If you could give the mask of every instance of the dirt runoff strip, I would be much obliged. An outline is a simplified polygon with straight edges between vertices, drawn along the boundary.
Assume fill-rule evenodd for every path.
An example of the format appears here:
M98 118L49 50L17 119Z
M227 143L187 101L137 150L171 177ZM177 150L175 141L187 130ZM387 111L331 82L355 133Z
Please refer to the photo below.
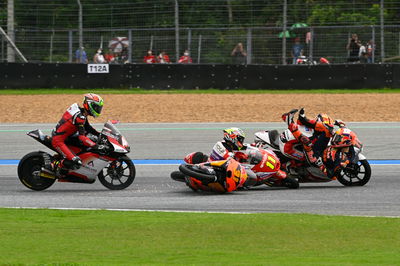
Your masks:
M131 122L151 123L168 122L266 122L281 121L281 114L294 108L305 107L307 116L312 117L319 113L326 113L335 119L341 119L345 121L400 121L399 111L400 94L393 93L377 94L372 93L354 94L258 94L138 94L124 95L102 94L105 104L102 115L96 122L102 122L108 119L116 119L126 123ZM0 95L0 123L56 123L68 106L76 102L81 104L83 96L67 94L63 95Z

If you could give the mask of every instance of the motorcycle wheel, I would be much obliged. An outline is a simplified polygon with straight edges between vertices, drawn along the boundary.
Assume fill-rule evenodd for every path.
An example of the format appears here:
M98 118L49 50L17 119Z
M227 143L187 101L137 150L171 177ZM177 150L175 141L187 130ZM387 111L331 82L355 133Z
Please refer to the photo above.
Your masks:
M135 178L136 172L135 166L130 158L126 156L124 156L112 162L106 167L98 174L98 178L102 185L111 190L121 190L126 188L130 186L133 182Z
M43 156L43 152L31 152L23 157L20 161L18 165L18 176L22 184L28 188L37 191L45 190L55 183L55 179L42 177L38 175L39 171L45 166Z
M299 187L299 183L297 179L290 177L288 177L282 180L282 184L286 187L292 189L298 189Z
M184 174L191 177L195 178L201 181L210 182L215 182L216 180L216 176L212 174L208 174L203 172L199 172L199 170L194 168L194 166L192 165L187 164L183 164L179 166L179 170Z
M170 174L171 179L173 179L173 180L181 182L185 182L185 175L179 171L175 171Z
M349 167L349 166L344 169L338 174L336 176L337 180L342 184L346 186L362 186L366 184L367 184L370 179L371 175L371 168L369 162L366 160L360 160L358 164Z

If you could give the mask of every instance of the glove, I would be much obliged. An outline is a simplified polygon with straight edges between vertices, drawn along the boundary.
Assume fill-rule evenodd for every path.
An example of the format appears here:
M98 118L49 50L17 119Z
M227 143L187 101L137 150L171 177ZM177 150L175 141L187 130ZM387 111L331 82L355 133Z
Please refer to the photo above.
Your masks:
M341 128L347 127L346 126L345 122L341 121L343 120L337 119L334 124L340 127Z
M304 107L302 107L299 112L299 116L304 117L305 117L305 112Z

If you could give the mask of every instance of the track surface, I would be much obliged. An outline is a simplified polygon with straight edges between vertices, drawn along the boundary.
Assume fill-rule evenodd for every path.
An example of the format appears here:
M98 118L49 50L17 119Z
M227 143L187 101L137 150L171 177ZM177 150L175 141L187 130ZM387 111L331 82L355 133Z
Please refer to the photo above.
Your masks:
M169 177L170 172L177 169L177 165L137 165L137 178L133 185L124 191L109 191L98 182L93 185L56 183L46 191L38 192L31 191L23 186L19 181L16 174L16 166L0 165L0 207L84 208L155 210L248 212L291 212L345 215L400 216L400 178L398 173L400 166L377 165L372 167L372 179L365 187L345 187L336 181L317 184L302 184L299 190L277 189L261 186L250 190L221 195L193 192L182 183L172 181ZM130 155L132 159L180 159L189 152L196 151L209 152L213 144L222 137L221 129L230 126L238 126L245 129L249 143L253 138L254 132L265 129L283 129L283 123L233 123L227 124L220 123L216 124L122 124L118 126L133 148ZM365 155L370 159L400 159L398 135L400 123L350 123L349 127L356 131L365 145ZM2 125L0 127L0 159L19 159L25 154L31 151L46 149L25 135L26 131L41 128L46 134L54 126L44 124L36 125ZM100 129L102 125L95 125Z

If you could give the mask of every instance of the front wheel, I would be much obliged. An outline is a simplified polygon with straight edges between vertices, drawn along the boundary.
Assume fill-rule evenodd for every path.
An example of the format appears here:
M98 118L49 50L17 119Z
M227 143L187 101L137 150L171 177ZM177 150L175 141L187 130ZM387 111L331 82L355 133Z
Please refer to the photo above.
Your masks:
M338 181L342 184L346 186L362 186L366 184L367 184L370 179L371 175L371 168L369 162L366 160L360 160L357 164L349 165L345 168L337 175L336 176Z
M18 176L23 185L33 190L38 191L44 190L50 187L55 181L55 179L49 178L44 177L40 176L40 172L45 165L43 156L43 152L31 152L23 157L20 161L18 165Z
M99 181L107 188L111 190L121 190L126 188L130 186L133 182L135 178L136 172L135 166L130 158L126 156L124 156L112 162L106 167L98 174Z
M215 182L217 179L215 175L214 174L206 173L206 170L197 168L197 166L189 164L183 164L179 166L179 169L184 175L189 176L208 183Z

